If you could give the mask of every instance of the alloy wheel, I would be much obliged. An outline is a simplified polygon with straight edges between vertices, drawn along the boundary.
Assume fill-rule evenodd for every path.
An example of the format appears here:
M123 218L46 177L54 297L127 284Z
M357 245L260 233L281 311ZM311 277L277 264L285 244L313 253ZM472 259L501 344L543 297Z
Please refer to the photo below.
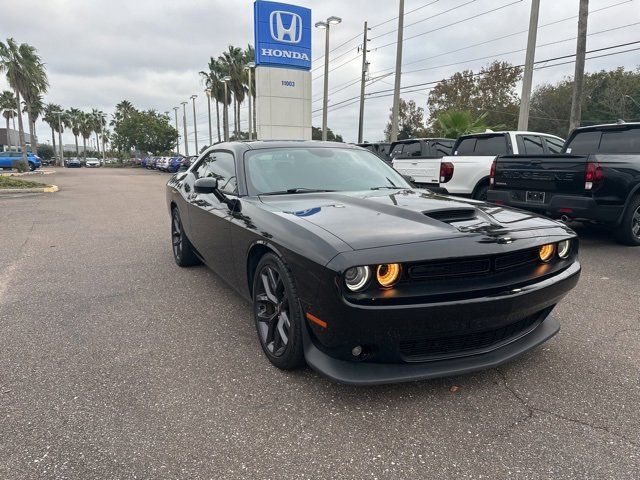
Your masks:
M172 220L172 226L171 230L172 238L172 247L175 258L179 259L182 252L182 246L183 238L181 224L178 214L174 212Z
M640 207L638 207L634 213L633 217L632 218L632 225L631 227L632 233L635 237L640 239Z
M265 265L258 274L259 278L255 294L255 308L258 321L258 328L261 340L271 355L278 357L283 355L288 345L291 327L289 301L282 277L278 271L272 265Z

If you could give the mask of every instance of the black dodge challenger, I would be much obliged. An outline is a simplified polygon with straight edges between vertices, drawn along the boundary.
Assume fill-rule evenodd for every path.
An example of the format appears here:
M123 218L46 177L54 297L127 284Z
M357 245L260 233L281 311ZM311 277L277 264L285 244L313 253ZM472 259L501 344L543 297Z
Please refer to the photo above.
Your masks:
M557 303L576 285L580 274L577 237L567 226L534 214L416 189L376 155L358 147L328 142L226 142L210 147L184 172L177 173L167 184L173 252L177 265L185 267L204 262L253 304L257 334L265 354L276 367L289 370L305 363L334 380L355 384L377 384L455 375L499 365L539 345L559 331L559 322L549 315Z

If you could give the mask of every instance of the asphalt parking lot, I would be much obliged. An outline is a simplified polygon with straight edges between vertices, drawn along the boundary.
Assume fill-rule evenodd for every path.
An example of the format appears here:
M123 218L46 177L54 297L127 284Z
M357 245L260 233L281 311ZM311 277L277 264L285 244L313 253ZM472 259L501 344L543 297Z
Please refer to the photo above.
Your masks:
M60 170L54 178L61 192L0 197L0 479L37 478L260 478L356 478L605 478L640 478L640 249L619 246L598 228L580 228L583 272L579 285L555 311L563 326L559 335L538 349L501 368L466 376L399 385L361 388L333 384L308 369L288 374L271 367L259 348L249 306L206 268L180 269L172 260L164 188L168 175L139 169Z

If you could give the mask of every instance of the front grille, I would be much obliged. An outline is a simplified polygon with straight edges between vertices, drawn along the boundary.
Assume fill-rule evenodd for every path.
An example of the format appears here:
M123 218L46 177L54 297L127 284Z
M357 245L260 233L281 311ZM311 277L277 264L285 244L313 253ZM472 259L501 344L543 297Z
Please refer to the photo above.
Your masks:
M422 280L434 278L443 279L441 278L489 274L493 272L497 272L519 267L538 260L538 249L529 249L512 253L476 258L458 259L435 261L415 264L408 266L407 270L409 278L418 280Z
M523 319L497 329L447 336L439 336L416 338L401 341L399 346L402 356L409 362L435 360L450 357L471 355L495 348L515 340L532 330L539 322L542 316L540 312Z

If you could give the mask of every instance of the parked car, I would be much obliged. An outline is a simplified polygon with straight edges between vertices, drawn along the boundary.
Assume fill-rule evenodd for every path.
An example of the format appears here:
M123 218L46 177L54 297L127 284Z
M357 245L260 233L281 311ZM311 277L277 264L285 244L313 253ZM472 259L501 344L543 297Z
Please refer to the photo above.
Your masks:
M67 160L66 165L69 168L80 168L83 166L81 160L75 157L74 157Z
M93 168L100 167L101 165L100 161L98 158L92 157L87 157L85 162L85 166L88 167Z
M14 152L8 151L6 152L0 152L0 169L14 169L15 163L22 160L22 152ZM42 163L40 158L29 151L27 154L27 160L30 171L33 171L41 167Z
M425 188L433 188L438 189L440 182L447 181L443 168L448 168L449 164L441 165L440 159L451 154L455 139L427 138L425 139L410 139L397 141L391 144L391 155L393 167L408 178L418 186Z
M510 131L494 132L488 129L485 133L466 135L458 138L453 147L453 156L444 156L441 160L435 159L414 159L413 171L394 162L394 167L404 174L412 176L418 184L427 183L429 188L434 188L439 192L471 197L480 200L485 200L489 186L489 180L491 165L498 154L531 154L536 153L553 154L561 151L564 140L556 136L536 132Z
M333 380L355 384L389 383L461 374L502 364L546 341L560 329L557 318L547 317L556 304L576 285L580 272L577 236L567 225L528 213L417 190L380 158L358 147L327 142L232 142L210 146L187 171L172 176L165 189L171 222L171 242L174 260L181 268L204 262L253 304L257 335L266 357L279 369L293 369L306 363Z
M179 170L182 165L183 157L179 156L175 156L170 158L169 167L168 165L167 171L172 172L170 173L175 173Z
M620 123L577 128L571 133L560 155L531 155L519 156L507 155L499 156L493 165L488 200L502 205L508 205L544 214L552 217L600 223L612 229L617 240L627 245L640 246L640 123Z
M362 148L369 150L374 153L387 162L391 161L390 153L391 143L387 142L376 142L374 143L361 143L356 145Z

